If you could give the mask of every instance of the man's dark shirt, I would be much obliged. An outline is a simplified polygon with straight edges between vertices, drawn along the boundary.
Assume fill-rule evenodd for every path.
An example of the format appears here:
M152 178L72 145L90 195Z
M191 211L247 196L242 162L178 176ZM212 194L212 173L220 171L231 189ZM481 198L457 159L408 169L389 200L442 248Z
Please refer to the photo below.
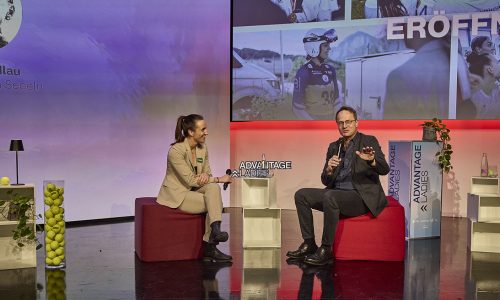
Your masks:
M358 138L359 140L359 135L356 134L352 140L349 143L346 150L343 145L341 148L340 155L341 163L339 167L340 168L338 176L335 180L334 187L336 189L353 190L354 188L352 182L352 165L354 161L355 157L355 152L354 145Z

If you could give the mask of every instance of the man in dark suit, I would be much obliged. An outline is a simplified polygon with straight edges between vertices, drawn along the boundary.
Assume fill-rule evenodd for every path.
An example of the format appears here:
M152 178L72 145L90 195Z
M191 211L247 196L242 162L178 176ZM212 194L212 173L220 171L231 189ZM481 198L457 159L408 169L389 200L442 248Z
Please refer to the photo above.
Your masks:
M358 123L356 111L352 107L343 106L336 112L336 120L341 137L329 145L325 164L321 176L322 183L327 187L325 189L311 188L303 188L296 192L295 200L302 236L304 241L296 251L288 251L287 256L291 259L304 259L304 262L313 265L323 265L332 261L332 245L340 215L351 217L358 216L370 212L376 217L384 208L388 204L378 176L385 175L389 172L389 168L376 137L360 133L357 129ZM323 235L320 248L316 244L314 234L312 209L322 211L324 215Z

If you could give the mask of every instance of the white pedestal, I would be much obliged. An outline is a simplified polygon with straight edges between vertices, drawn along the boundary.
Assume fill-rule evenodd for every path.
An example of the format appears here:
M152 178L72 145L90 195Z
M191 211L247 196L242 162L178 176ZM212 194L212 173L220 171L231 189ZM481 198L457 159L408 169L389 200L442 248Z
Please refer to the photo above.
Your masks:
M243 248L256 247L281 247L281 209L277 208L271 208L251 209L243 208Z
M441 202L442 180L442 171L436 161L435 155L439 150L441 145L435 142L413 141L389 141L389 160L390 172L388 178L388 194L392 196L399 201L405 210L406 228L406 238L418 238L439 237L441 229Z
M270 247L281 247L281 209L276 207L276 198L275 177L269 178L243 178L242 183L242 191L243 221L243 248L257 247L261 248Z
M24 247L18 247L16 242L12 238L12 232L17 226L17 220L9 220L4 216L0 216L0 270L23 268L29 268L36 267L36 247L35 243L24 244ZM17 194L30 197L34 200L34 185L24 185L22 186L0 186L0 200L4 200L8 201L12 200L13 194ZM30 223L35 230L35 223L33 218ZM6 192L13 191L10 195Z
M500 223L495 223L475 222L469 219L468 228L468 233L469 247L471 251L500 253Z
M242 208L276 208L276 198L275 177L270 178L244 178L242 181L242 193L241 197L242 201Z
M500 195L479 195L468 193L467 212L467 217L473 221L478 222L483 222L500 223Z
M499 187L500 185L499 178L479 177L471 177L471 193L468 193L467 202L467 217L469 218L468 227L468 247L471 251L478 252L483 252L500 253L500 198Z
M499 195L500 193L499 189L500 185L499 182L499 178L483 177L472 177L471 180L471 189L470 193L472 194L481 195Z

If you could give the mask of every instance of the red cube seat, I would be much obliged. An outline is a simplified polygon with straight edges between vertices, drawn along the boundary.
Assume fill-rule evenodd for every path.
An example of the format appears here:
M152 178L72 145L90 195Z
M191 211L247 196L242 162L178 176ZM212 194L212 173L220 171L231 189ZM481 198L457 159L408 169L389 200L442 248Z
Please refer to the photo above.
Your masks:
M336 260L358 260L381 261L403 261L405 254L405 216L404 209L396 199L388 196L388 205L376 218L370 213L356 217L348 218L341 218L337 227L333 249Z
M135 250L139 259L148 262L163 261L186 260L198 259L202 257L202 239L205 229L205 214L187 214L177 209L173 209L163 205L158 204L155 197L144 197L135 199Z

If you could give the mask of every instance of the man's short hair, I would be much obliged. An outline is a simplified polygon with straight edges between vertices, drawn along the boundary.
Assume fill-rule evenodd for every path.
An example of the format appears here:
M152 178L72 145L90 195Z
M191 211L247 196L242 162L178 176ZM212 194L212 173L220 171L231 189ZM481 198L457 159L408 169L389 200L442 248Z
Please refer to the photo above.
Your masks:
M342 106L342 108L341 106L337 112L336 111L336 115L335 119L337 120L338 114L342 111L348 111L352 113L354 117L355 120L357 120L357 113L355 109L349 106Z

